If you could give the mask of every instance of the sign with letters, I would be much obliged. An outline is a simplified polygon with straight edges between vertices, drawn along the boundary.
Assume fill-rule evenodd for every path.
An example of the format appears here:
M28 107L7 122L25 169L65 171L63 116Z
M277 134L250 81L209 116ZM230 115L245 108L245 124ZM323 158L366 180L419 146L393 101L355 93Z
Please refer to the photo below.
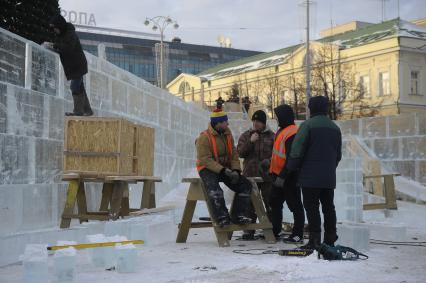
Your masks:
M95 17L93 13L80 12L74 11L69 11L62 9L61 10L61 15L69 22L73 24L84 25L92 26L96 26L96 22Z

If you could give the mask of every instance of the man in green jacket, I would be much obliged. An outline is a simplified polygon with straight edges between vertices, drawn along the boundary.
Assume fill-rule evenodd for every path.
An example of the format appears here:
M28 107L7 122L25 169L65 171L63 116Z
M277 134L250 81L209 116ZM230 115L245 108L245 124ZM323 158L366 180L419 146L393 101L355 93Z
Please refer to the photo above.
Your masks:
M341 158L341 154L342 138L340 128L327 116L329 101L327 97L321 96L316 96L309 100L309 109L311 114L311 118L302 123L292 145L288 166L288 170L299 171L298 183L302 189L303 197L303 202L307 216L309 227L309 242L301 248L312 249L316 249L319 245L321 241L321 219L319 209L319 203L321 203L324 221L324 242L329 245L333 246L338 237L336 231L336 214L334 204L334 190L336 186L336 168Z

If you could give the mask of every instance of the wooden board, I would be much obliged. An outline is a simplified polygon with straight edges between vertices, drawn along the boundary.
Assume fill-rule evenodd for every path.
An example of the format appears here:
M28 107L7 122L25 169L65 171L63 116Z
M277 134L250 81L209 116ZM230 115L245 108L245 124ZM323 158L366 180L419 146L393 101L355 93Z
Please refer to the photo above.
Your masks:
M98 174L94 175L81 173L67 173L62 175L62 181L81 180L87 182L102 182L107 183L116 181L137 182L149 181L156 182L162 182L162 177L148 176L125 175L102 175Z
M141 176L153 176L154 172L154 155L155 133L155 129L147 127L138 125L137 128L137 144L134 145L137 147L137 154L138 158L136 162L137 162L137 174Z
M182 178L182 182L185 183L193 183L201 182L201 178L199 177L184 177L186 178ZM262 183L263 181L262 177L247 177L248 180L251 180L257 183Z
M119 118L87 117L68 117L65 122L64 163L64 173L78 173L90 175L139 175L152 176L154 165L154 129L135 124L123 119Z

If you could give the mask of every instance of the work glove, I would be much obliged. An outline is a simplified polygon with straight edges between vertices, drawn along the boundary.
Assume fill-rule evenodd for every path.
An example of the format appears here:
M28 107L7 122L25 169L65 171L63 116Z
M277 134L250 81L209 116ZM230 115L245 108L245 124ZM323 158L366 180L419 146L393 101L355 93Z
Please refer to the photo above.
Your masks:
M51 42L44 42L40 45L43 47L52 51L54 50L54 44Z
M224 172L225 175L231 180L231 184L237 184L239 180L240 176L238 172L234 170L229 170L231 169L226 168Z
M262 160L259 164L259 168L260 172L264 174L265 172L266 174L269 170L270 165L270 161L269 159L266 159Z
M275 188L276 187L279 188L283 188L284 186L285 179L281 177L278 176L275 180L273 184Z

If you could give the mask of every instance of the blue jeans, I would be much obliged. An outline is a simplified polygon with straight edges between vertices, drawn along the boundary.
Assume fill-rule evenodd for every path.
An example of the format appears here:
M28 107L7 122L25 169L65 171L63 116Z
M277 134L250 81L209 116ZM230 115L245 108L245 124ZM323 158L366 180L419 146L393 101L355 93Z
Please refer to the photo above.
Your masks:
M73 79L71 80L70 87L72 93L75 94L73 93L79 94L81 90L82 86L84 86L83 79L83 77L79 77L81 78Z

